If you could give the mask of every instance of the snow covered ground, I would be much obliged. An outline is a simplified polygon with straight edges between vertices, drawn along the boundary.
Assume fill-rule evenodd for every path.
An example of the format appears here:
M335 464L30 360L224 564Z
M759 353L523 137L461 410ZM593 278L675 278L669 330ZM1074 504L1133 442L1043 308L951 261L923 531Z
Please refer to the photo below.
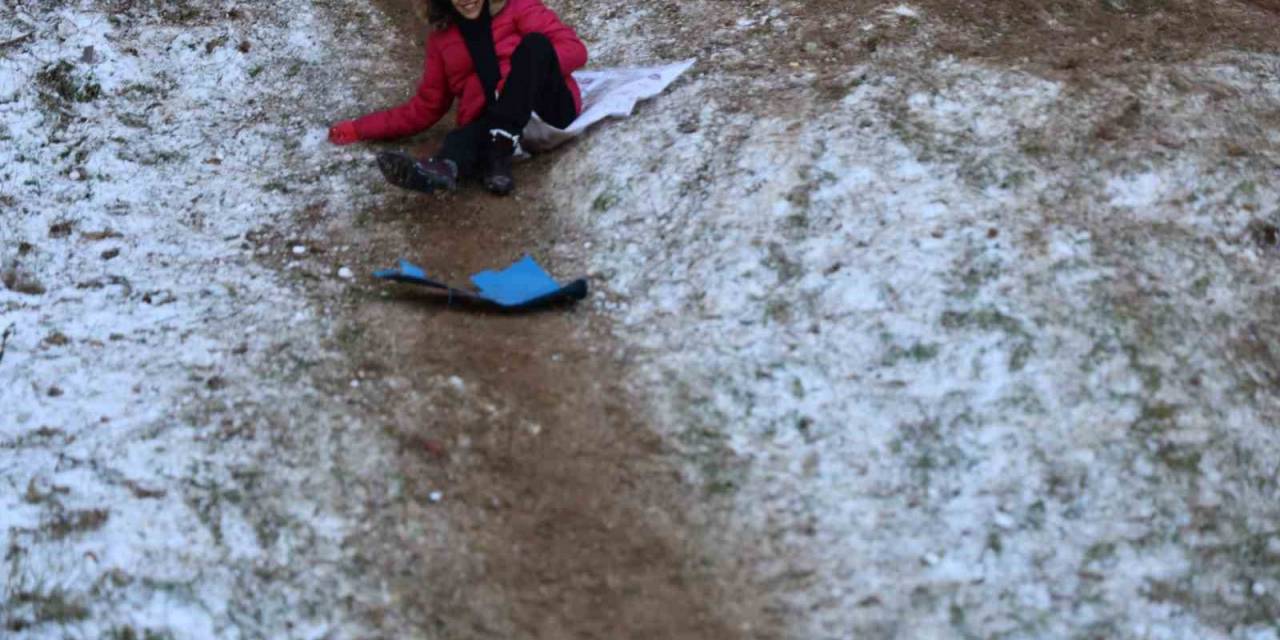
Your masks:
M1223 53L1176 66L1153 65L1082 88L1019 70L929 55L901 42L819 84L806 65L749 71L750 43L794 28L793 3L750 3L738 19L712 25L692 52L645 40L664 24L647 4L613 9L569 1L599 63L646 64L701 54L703 66L635 118L607 125L559 153L541 192L592 239L581 251L601 291L591 299L635 358L638 390L715 512L693 536L716 567L733 566L776 601L793 638L990 637L1277 638L1280 609L1280 512L1276 266L1280 260L1279 58ZM383 197L362 150L335 150L322 140L324 122L371 105L357 87L373 79L377 96L402 93L406 80L372 73L398 35L363 3L83 2L0 7L0 539L6 551L0 625L15 637L359 637L409 616L361 545L398 526L416 537L447 539L449 523L421 517L429 496L401 495L387 443L371 426L371 387L343 357L334 300L353 250L291 231L295 218L351 215ZM889 4L856 19L856 33L933 28L938 19L921 7Z
M1280 110L1280 57L1221 54L1189 64L1149 67L1139 83L1110 82L1084 90L1031 74L925 55L907 46L846 71L843 95L822 95L805 68L764 76L704 74L640 117L600 132L556 165L551 192L596 238L588 259L607 290L599 305L619 319L617 335L634 347L648 394L711 500L724 501L716 526L734 563L754 566L758 582L785 601L798 638L893 637L990 637L1275 638L1280 631L1280 498L1275 349L1279 133L1258 123ZM643 58L646 44L624 26L610 32L608 56ZM775 11L737 23L738 42L759 25L786 32L788 18ZM930 20L908 6L867 21L911 19Z
M307 97L316 90L302 78L331 62L338 34L305 3L85 3L6 3L0 15L0 178L0 332L0 541L6 549L0 615L5 637L353 637L361 628L349 604L386 598L378 585L350 567L352 514L368 498L366 481L386 458L380 441L358 428L364 418L343 391L350 378L332 380L337 361L327 311L313 306L286 275L309 273L311 288L339 282L342 248L290 240L287 223L302 207L347 188L322 177L355 157L332 152ZM291 270L277 273L254 259L288 255Z

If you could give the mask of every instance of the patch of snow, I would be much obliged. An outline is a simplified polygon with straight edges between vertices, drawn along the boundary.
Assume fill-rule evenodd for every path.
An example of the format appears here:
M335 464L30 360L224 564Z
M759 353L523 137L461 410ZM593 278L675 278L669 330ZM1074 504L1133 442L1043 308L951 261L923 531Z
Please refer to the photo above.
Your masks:
M913 19L919 19L919 12L911 6L904 4L899 4L889 9L888 12L894 15L901 17Z
M1107 183L1107 192L1110 197L1110 202L1113 206L1139 209L1152 207L1158 204L1165 194L1166 188L1160 176L1153 173L1144 173L1133 176L1112 177Z
M1268 401L1245 402L1231 346L1245 322L1225 322L1222 312L1261 319L1266 286L1233 286L1256 250L1239 239L1252 211L1274 211L1277 192L1258 163L1225 166L1205 156L1078 158L1072 141L1089 139L1090 96L1071 96L1053 81L941 59L911 74L857 70L867 77L846 98L785 114L726 112L744 78L703 77L680 85L637 119L605 127L567 152L552 171L557 204L593 233L589 271L601 274L599 308L619 318L615 333L638 353L639 396L650 398L661 430L684 447L690 477L724 503L721 547L757 558L760 582L791 611L797 637L867 636L905 619L926 633L1063 637L1090 625L1117 630L1137 619L1152 637L1214 637L1213 625L1144 595L1152 584L1182 585L1205 571L1226 577L1247 568L1217 561L1211 549L1164 535L1196 520L1182 488L1186 482L1230 484L1199 475L1223 466L1237 481L1279 464L1280 438L1268 425ZM1170 121L1222 132L1241 114L1178 113ZM1231 510L1240 523L1277 512L1267 489ZM1188 287L1199 279L1220 283L1209 306ZM1252 463L1232 465L1229 441L1256 453ZM763 542L754 553L733 547L745 530ZM702 124L694 134L676 134L680 122L696 116ZM1163 107L1191 110L1175 97L1155 97ZM1253 113L1272 113L1279 104L1259 101ZM1032 133L1043 137L1043 151L1024 143ZM1209 583L1190 597L1213 601Z
M349 184L289 185L301 166L324 168L334 160L316 143L322 127L295 105L310 103L311 89L290 77L340 58L340 44L311 5L254 2L252 20L229 21L223 2L199 8L209 19L174 23L177 3L125 7L117 12L90 2L11 5L0 10L0 24L24 23L37 34L30 42L9 47L0 63L0 273L20 273L43 292L0 289L0 329L13 328L0 356L0 544L8 551L0 623L26 638L109 637L122 633L207 637L361 636L368 632L351 608L379 594L374 582L352 569L349 537L359 521L359 506L387 469L388 449L367 429L347 428L363 418L309 372L337 356L324 340L331 323L282 274L253 261L252 233L284 224L316 195L350 192ZM76 607L66 618L51 618L39 605L53 597Z

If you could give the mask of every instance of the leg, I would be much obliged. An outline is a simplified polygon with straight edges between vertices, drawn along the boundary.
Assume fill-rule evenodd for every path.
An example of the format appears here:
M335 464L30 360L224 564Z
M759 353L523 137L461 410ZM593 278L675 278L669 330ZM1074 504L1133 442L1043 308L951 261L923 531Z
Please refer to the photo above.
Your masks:
M479 175L485 158L491 125L482 120L450 132L437 154L429 158L419 160L403 152L382 152L377 158L379 168L388 182L402 188L428 193L443 189L455 190L459 178Z
M465 126L454 130L447 135L441 149L435 154L434 158L450 160L455 164L459 177L465 178L479 175L489 137L488 133L492 126L484 116L480 119Z
M566 127L578 115L573 97L564 80L557 55L549 39L541 33L532 33L525 36L512 55L510 73L497 101L488 110L495 126L517 137L522 131L535 111L547 123L560 128Z
M510 72L497 100L489 106L485 120L490 128L485 161L484 183L487 189L496 194L505 195L514 189L511 161L519 137L535 112L546 122L556 127L565 127L578 116L574 99L562 75L557 55L549 39L541 33L532 33L525 36L512 55Z
M456 165L449 161L435 158L430 158L420 161L407 153L396 151L387 151L377 154L377 164L384 177L389 183L402 188L427 193L443 190L451 191L456 189L457 179Z

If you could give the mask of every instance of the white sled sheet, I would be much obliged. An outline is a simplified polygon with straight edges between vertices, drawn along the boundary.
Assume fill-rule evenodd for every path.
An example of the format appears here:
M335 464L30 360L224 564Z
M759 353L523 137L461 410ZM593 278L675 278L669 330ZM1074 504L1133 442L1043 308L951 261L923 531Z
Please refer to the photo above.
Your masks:
M609 117L627 117L632 113L636 104L659 94L695 63L692 59L664 66L605 69L575 72L574 77L582 91L583 111L566 129L559 129L545 123L535 115L523 132L521 144L526 150L537 152L551 149L580 135L589 127Z

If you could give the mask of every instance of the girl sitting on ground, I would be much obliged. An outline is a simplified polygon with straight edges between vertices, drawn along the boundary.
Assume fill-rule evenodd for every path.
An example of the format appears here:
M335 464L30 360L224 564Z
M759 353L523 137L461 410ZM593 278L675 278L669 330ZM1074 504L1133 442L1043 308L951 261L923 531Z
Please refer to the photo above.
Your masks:
M383 152L378 155L378 166L387 180L396 186L424 192L455 189L459 180L479 176L488 190L503 196L515 188L510 166L522 132L534 112L550 126L565 129L581 111L581 93L570 73L585 65L588 52L576 33L538 0L484 0L429 0L429 19L433 28L427 39L425 69L415 96L402 105L331 126L329 138L334 144L348 144L362 140L386 140L414 135L434 125L451 107L455 98L459 98L458 128L448 134L438 153L421 161L401 152Z

